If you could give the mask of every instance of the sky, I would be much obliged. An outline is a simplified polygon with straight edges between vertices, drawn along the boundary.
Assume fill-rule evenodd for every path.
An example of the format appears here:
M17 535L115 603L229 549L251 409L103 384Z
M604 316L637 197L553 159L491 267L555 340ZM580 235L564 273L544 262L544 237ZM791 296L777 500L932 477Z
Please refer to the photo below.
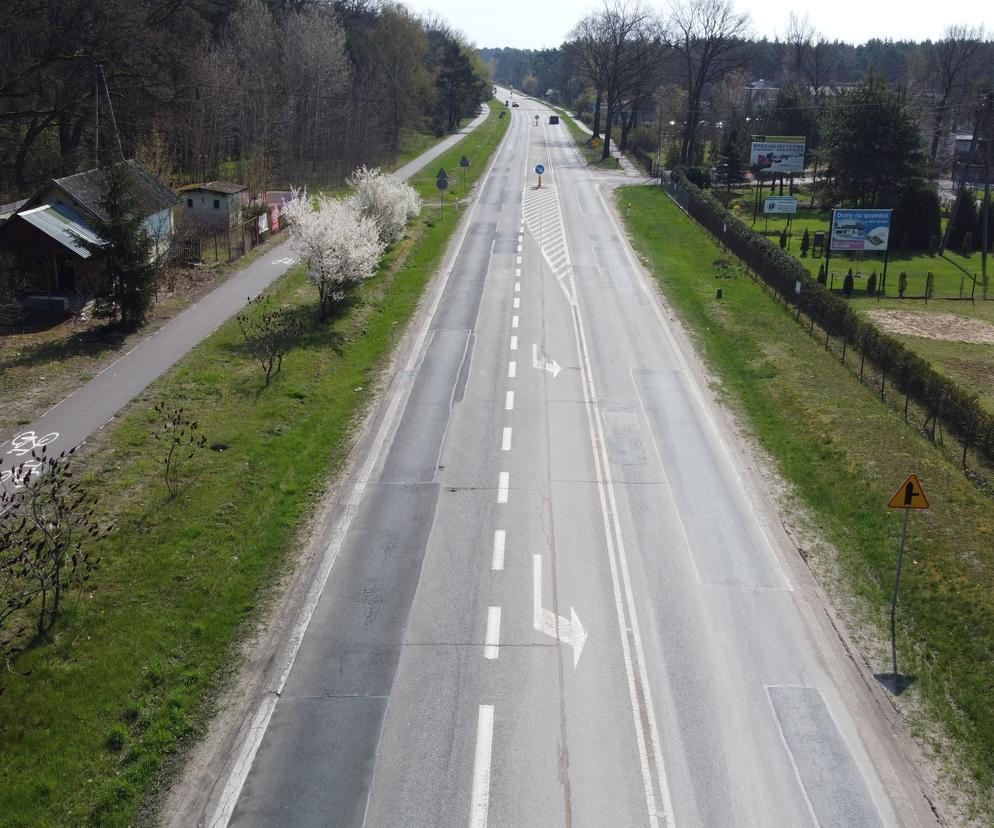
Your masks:
M772 38L785 32L789 12L794 11L800 18L807 14L811 23L826 39L860 43L873 38L922 40L940 37L943 29L950 24L984 24L988 32L994 31L994 0L956 0L948 5L920 0L834 0L816 3L812 0L786 0L782 2L761 4L735 0L737 10L750 11L752 34ZM403 0L404 4L418 13L435 12L479 47L554 48L561 44L577 21L600 4L587 0L439 0ZM668 0L649 0L656 8L666 8Z

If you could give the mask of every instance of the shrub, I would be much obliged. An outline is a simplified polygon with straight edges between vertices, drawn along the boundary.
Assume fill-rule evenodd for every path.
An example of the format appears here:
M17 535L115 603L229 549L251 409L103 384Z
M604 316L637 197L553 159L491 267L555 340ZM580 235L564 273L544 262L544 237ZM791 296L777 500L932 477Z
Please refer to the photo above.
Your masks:
M805 228L801 241L800 247L801 257L807 257L810 248L811 240L809 230Z
M353 191L348 200L362 216L373 220L376 224L380 241L389 245L400 239L409 220L420 214L422 203L419 194L404 181L392 175L384 174L377 168L370 169L361 165L346 181Z
M852 268L849 268L843 283L843 289L844 295L848 297L852 295L854 286L854 277Z
M876 293L877 285L877 276L876 271L873 271L867 281L866 286L866 291L868 295L872 296Z
M967 232L963 235L963 239L960 248L962 255L969 256L973 253L973 235L971 232Z
M907 289L908 279L907 272L901 271L899 275L898 284L899 297L904 299L904 295Z
M826 267L824 262L821 262L819 269L819 273L817 279L818 284L823 285L823 286L827 284L827 276Z

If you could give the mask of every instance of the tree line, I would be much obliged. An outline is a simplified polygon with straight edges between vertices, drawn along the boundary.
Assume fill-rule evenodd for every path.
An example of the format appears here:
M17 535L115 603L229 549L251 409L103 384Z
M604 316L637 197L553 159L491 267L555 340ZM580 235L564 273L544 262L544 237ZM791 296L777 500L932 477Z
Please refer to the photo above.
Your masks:
M0 202L28 194L44 180L134 156L168 183L224 177L236 177L255 191L289 181L338 182L359 165L377 165L395 153L408 133L429 129L439 134L452 129L490 95L490 77L482 59L463 38L438 17L418 17L400 4L373 0L105 0L10 0L0 5Z
M582 18L558 48L534 51L503 48L480 50L496 80L590 113L595 135L603 137L605 158L612 140L625 150L633 137L655 152L660 132L671 149L670 161L690 166L717 159L711 148L736 132L735 141L746 141L749 134L783 128L790 134L806 134L810 150L819 150L822 133L828 134L829 106L871 75L902 93L909 112L924 135L926 160L938 169L949 163L946 138L951 129L972 130L977 95L990 86L994 73L994 45L982 26L951 25L934 40L920 42L872 40L859 45L827 40L807 20L792 13L775 39L752 37L749 16L736 10L731 0L675 0L663 10L636 0L604 0L601 7ZM638 127L649 122L657 134L639 133ZM779 91L783 101L770 100Z

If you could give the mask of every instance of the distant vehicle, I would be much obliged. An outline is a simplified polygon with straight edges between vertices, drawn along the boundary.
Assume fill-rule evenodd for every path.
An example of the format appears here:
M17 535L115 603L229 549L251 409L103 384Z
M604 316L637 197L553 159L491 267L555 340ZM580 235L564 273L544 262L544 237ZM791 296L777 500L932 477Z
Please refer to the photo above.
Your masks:
M550 125L559 124L560 120L558 115L550 115L549 118L549 123Z
M512 108L519 108L519 103L516 101L515 101L511 104Z

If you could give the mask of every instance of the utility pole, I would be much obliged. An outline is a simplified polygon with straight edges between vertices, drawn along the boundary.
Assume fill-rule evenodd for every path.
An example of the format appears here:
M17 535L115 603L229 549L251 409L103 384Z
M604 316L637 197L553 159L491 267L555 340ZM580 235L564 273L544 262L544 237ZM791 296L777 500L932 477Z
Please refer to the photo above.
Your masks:
M986 95L986 142L985 165L984 196L982 230L982 245L981 266L982 282L985 288L985 297L988 284L987 259L990 242L990 211L992 164L992 144L994 144L994 89L989 89Z
M98 70L95 68L94 73L95 127L94 148L95 156L94 167L99 169L99 101L100 97L99 82L99 77Z

